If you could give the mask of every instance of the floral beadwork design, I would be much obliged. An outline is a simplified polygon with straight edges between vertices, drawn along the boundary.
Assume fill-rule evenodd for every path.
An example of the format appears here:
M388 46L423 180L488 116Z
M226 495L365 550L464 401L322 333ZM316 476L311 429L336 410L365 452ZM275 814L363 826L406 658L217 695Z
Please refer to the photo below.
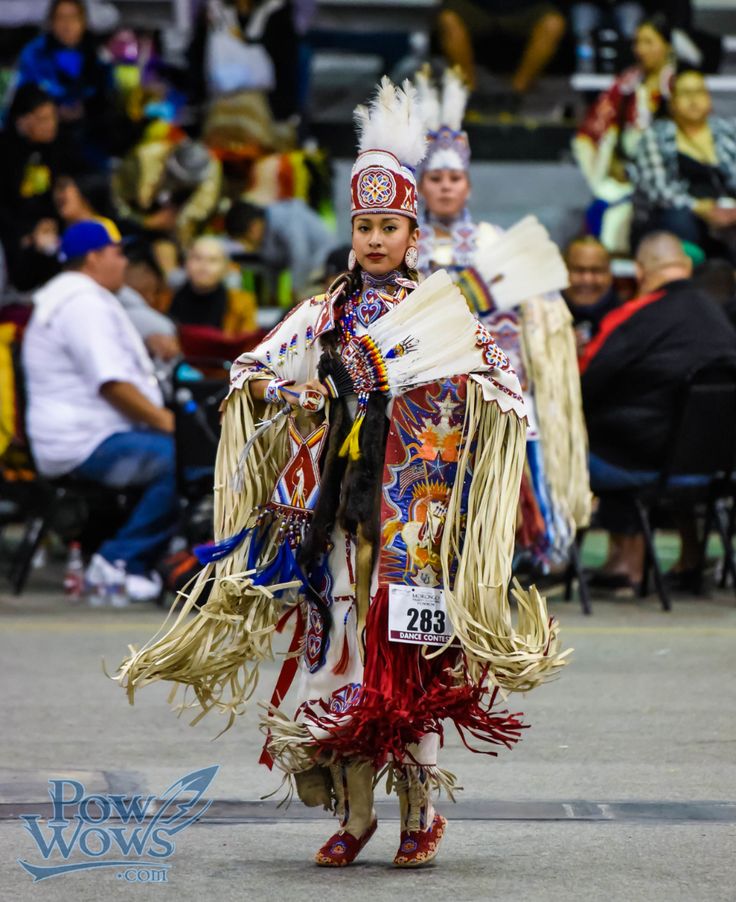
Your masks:
M510 364L508 359L504 353L495 341L492 335L482 324L478 323L476 330L476 345L481 351L484 362L489 366L506 371L510 370Z
M377 167L367 168L361 175L358 186L358 192L361 204L365 207L385 207L390 205L396 196L396 183L394 177L388 170Z

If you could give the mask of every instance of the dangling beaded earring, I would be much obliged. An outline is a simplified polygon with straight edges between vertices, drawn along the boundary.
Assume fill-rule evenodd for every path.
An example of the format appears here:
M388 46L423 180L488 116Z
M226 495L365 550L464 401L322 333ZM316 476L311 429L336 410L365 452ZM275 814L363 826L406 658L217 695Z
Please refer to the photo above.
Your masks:
M404 260L407 269L412 270L416 268L418 260L418 251L416 246L409 246L406 250Z
M354 250L351 248L348 258L348 270L352 272L355 268L357 264L357 257Z

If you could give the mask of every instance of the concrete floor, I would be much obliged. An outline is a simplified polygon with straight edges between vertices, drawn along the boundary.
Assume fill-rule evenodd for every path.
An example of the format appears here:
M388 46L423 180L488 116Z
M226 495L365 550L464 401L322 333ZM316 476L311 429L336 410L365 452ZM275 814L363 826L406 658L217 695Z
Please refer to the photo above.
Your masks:
M311 855L334 828L328 814L298 805L278 810L273 801L248 805L278 787L279 779L257 765L261 737L255 728L255 706L230 732L211 742L221 725L213 714L194 729L167 711L165 686L149 686L132 706L102 671L102 659L113 670L129 643L141 643L163 618L160 609L96 610L69 606L39 578L21 600L0 595L0 847L0 900L77 900L161 898L229 900L396 899L407 894L430 899L617 900L736 900L736 680L736 604L730 593L705 601L678 599L672 614L661 614L655 601L596 601L593 617L584 618L575 604L551 601L566 643L575 647L573 662L558 681L508 704L524 711L531 728L516 749L494 759L469 753L450 735L440 763L457 774L465 788L456 806L443 801L440 808L452 819L438 865L421 873L397 872L388 866L397 842L396 804L379 795L380 829L356 866L338 874L315 869ZM34 885L15 859L42 862L18 815L44 812L49 778L76 777L92 792L161 792L187 772L213 764L221 767L206 796L219 801L204 821L179 835L165 885L129 886L113 869L54 877ZM257 697L270 694L276 664L265 668Z

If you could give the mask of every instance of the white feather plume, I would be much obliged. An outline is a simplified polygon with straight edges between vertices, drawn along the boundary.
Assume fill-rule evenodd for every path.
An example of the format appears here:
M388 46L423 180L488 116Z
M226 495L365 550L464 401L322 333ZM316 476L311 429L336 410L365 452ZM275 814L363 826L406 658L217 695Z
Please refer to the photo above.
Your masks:
M475 266L484 280L488 284L496 306L502 310L506 310L536 295L565 288L569 283L567 268L557 245L551 240L545 227L533 216L527 216L508 230L500 234L492 229L479 227L476 236Z
M354 115L359 137L359 148L361 152L373 149L388 151L394 154L401 163L413 169L421 162L426 152L425 130L420 111L416 87L407 79L400 88L394 84L384 75L374 97L367 106L358 106Z
M443 84L441 118L441 125L447 126L454 131L460 131L465 113L469 93L460 71L454 67L445 69L443 77Z
M419 100L420 112L426 131L437 131L441 124L441 104L438 90L432 82L431 69L426 65L415 74L415 84Z

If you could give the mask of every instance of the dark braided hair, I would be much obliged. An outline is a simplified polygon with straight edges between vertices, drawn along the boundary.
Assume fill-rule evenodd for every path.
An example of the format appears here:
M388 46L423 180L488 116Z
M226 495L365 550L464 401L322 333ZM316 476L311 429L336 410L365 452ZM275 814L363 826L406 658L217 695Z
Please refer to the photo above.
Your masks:
M387 399L379 393L372 393L369 398L359 437L360 458L356 461L338 455L353 423L346 399L341 397L331 402L331 419L329 437L321 462L321 476L320 491L310 527L301 546L299 561L306 573L312 571L326 550L334 526L338 524L354 536L360 527L364 536L372 543L376 555L380 529L380 498L385 451L389 423L386 415ZM323 350L318 367L318 378L323 382L328 375L335 375L341 363L338 350L336 329L321 336ZM354 270L343 272L332 282L328 293L333 294L343 285L343 292L338 303L341 311L345 301L362 288L362 269L357 265ZM407 279L418 281L416 271L402 267ZM411 232L417 227L413 220L409 222Z

